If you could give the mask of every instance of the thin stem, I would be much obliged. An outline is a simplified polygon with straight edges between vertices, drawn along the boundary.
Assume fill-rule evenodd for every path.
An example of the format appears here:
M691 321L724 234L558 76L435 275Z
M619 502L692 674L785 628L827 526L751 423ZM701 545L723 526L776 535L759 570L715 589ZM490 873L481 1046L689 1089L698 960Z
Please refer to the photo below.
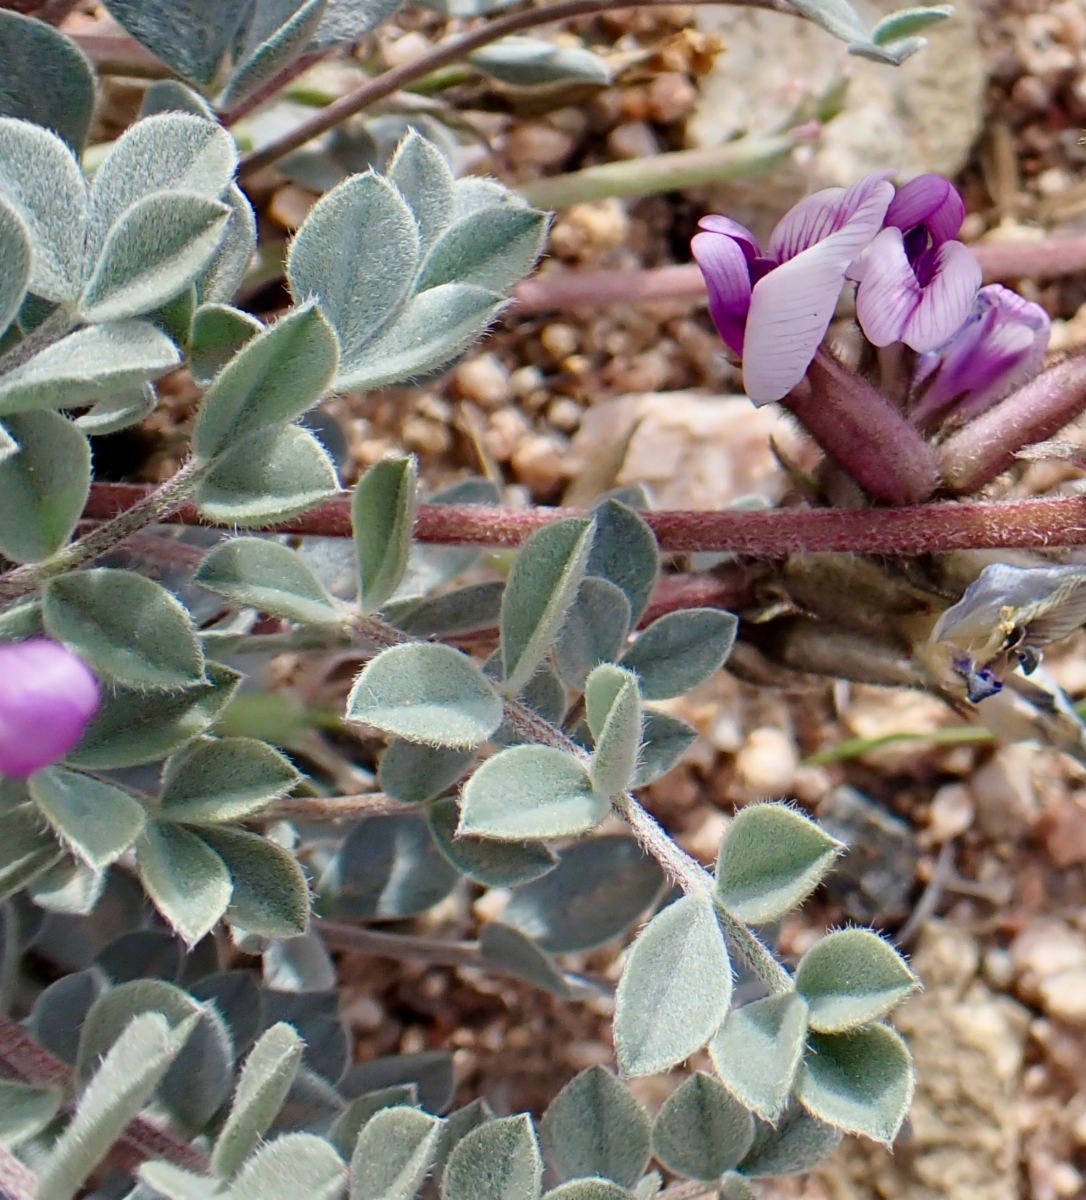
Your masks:
M264 819L304 819L323 820L356 819L378 815L388 815L417 810L417 806L397 800L383 793L375 792L329 797L290 797L280 800L259 815Z
M614 197L641 196L699 186L750 176L767 170L793 151L802 138L786 134L774 136L750 136L718 147L670 152L647 158L605 163L562 175L541 178L516 186L520 195L536 208L556 210L576 204Z
M635 7L653 7L678 3L711 3L719 0L647 0L559 0L553 3L500 18L442 44L417 60L385 72L329 106L261 149L242 158L238 178L244 179L379 101L499 38L544 24L586 15ZM738 0L743 6L769 9L798 16L797 11L785 0Z
M233 107L220 113L219 118L222 125L229 127L246 116L252 111L276 95L280 90L307 71L331 52L331 48L303 54L286 66L251 95Z
M477 943L453 942L436 938L391 933L369 929L365 927L321 918L316 921L316 927L330 950L351 951L399 960L412 959L435 965L480 967L484 965Z
M515 303L511 311L522 315L582 308L596 308L612 304L654 303L661 300L702 298L706 295L704 279L696 263L653 268L585 271L556 271L524 281L514 291ZM1086 271L1086 235L1072 238L1054 238L1028 243L992 243L974 244L969 247L981 266L985 283L1012 282L1021 278L1056 278Z
M212 468L213 463L191 459L165 483L147 494L138 502L41 562L18 567L0 576L0 601L16 599L33 591L42 582L75 568L102 555L139 530L170 515L189 495Z
M1060 497L976 503L941 502L895 508L853 510L796 508L747 511L650 511L643 514L664 552L718 552L776 561L798 553L833 552L909 557L971 549L1051 548L1086 545L1086 497ZM522 510L469 506L421 505L417 512L413 538L426 544L516 547L537 530L559 519L586 515L582 509L541 507ZM267 527L264 532L333 537L351 536L350 496L346 494L329 501L300 518ZM144 485L95 483L84 516L91 519L113 517L145 499L150 490ZM179 524L214 525L191 506L182 506L162 519Z
M35 1200L38 1182L34 1174L7 1149L0 1147L0 1194L7 1200Z

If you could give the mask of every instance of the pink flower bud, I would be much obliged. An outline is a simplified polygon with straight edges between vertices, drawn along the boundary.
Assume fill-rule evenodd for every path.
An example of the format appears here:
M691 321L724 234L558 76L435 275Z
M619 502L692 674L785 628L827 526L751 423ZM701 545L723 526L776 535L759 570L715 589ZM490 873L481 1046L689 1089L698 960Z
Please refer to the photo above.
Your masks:
M42 638L0 646L0 774L12 777L24 777L61 759L78 743L87 725L98 709L100 700L96 679L84 661L59 643Z

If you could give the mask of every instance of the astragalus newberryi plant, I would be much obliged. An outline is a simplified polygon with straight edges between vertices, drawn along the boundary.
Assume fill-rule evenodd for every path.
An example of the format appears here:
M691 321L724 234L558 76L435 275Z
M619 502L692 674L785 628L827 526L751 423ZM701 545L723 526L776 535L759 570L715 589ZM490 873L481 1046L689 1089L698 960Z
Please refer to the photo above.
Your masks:
M679 762L697 732L662 706L712 678L733 652L741 621L721 608L659 603L667 539L641 488L616 492L577 514L533 513L506 539L494 482L470 478L423 499L412 458L379 461L345 497L330 452L303 419L327 398L437 376L487 331L542 251L549 218L496 180L455 175L437 143L409 130L386 162L330 185L296 232L284 264L288 301L268 324L234 303L257 250L257 219L237 180L332 128L326 115L241 159L228 125L338 46L351 44L393 9L341 0L201 5L109 2L110 13L179 77L148 87L141 115L113 144L85 151L96 80L76 46L43 22L0 10L0 47L50 61L53 90L0 80L0 763L0 879L4 892L0 978L0 1188L17 1200L77 1197L406 1200L436 1185L447 1200L539 1200L545 1160L555 1200L654 1200L668 1174L737 1200L756 1194L749 1180L810 1170L849 1132L890 1144L907 1115L913 1084L909 1050L885 1019L917 982L895 947L868 929L836 929L787 966L771 950L774 924L809 897L845 847L787 804L753 804L731 821L711 874L669 839L637 794ZM1085 401L1080 363L1040 374L1049 327L1042 311L1003 289L987 288L957 235L964 209L946 181L874 176L845 191L812 196L786 217L765 249L728 217L706 217L694 244L724 343L740 359L752 403L783 402L826 453L807 483L811 510L837 503L855 514L977 491L1020 446L1050 435ZM481 1099L453 1111L450 1056L435 1052L354 1064L327 945L418 954L516 978L569 1003L613 999L616 1072L595 1066L570 1081L542 1117L494 1115ZM1040 647L1077 625L1078 576L1043 566L940 577L910 609L858 623L875 659L890 644L923 685L970 711L1016 689L1045 738L1073 751L1082 742L1077 717L1036 683ZM258 693L264 664L283 652L361 662L341 719L383 742L375 788L363 795L222 722L236 696ZM201 393L183 466L133 504L97 509L91 438L140 424L159 406L156 384L184 369ZM813 616L833 606L809 555L794 554L779 574L793 608L743 634L766 655L809 662ZM947 9L908 9L867 30L846 3L786 5L879 62L901 62ZM437 945L398 926L457 896L511 888L502 919L483 921L474 942ZM555 56L516 39L479 58L480 68L534 85L602 70L592 56ZM347 505L353 554L348 585L291 522ZM99 940L49 986L30 985L20 960L62 928ZM220 531L162 565L132 541L177 516ZM673 1069L707 1054L651 1120L623 1080ZM617 988L562 961L633 932ZM830 321L853 283L859 341L838 345ZM856 557L848 568L892 592L896 567ZM514 557L482 560L485 542L520 545ZM437 527L442 547L414 540L424 515Z

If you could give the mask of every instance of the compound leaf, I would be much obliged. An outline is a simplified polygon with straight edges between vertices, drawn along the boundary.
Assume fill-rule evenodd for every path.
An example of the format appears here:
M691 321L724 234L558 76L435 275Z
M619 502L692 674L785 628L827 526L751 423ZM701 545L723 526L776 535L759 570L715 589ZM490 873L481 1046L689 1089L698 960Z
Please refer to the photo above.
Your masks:
M340 619L333 602L320 580L300 555L289 547L268 539L253 537L238 537L222 543L208 554L193 577L197 584L238 604L251 606L264 613L310 624L335 624Z
M724 664L734 643L738 622L732 614L715 609L701 608L670 613L660 618L647 628L623 657L622 665L638 675L642 697L647 700L663 700L676 697L707 681Z
M417 468L413 456L378 462L368 469L356 486L352 499L352 526L359 567L359 587L360 601L364 612L375 612L394 594L406 571L413 527L417 481Z
M150 821L137 845L137 860L141 880L152 902L182 939L191 947L212 930L226 911L232 892L230 875L222 859L201 839L189 831L166 822Z
M79 772L60 767L51 767L34 772L28 784L32 798L55 830L80 858L93 868L100 870L117 860L137 839L144 827L146 816L144 808L129 794L110 784Z
M201 739L170 759L165 766L159 813L164 820L201 825L230 823L253 816L275 800L287 794L299 781L300 775L288 759L268 744L252 738L229 737L218 739Z
M538 1200L541 1190L542 1164L531 1120L526 1114L487 1122L466 1135L452 1151L445 1169L442 1184L442 1200Z

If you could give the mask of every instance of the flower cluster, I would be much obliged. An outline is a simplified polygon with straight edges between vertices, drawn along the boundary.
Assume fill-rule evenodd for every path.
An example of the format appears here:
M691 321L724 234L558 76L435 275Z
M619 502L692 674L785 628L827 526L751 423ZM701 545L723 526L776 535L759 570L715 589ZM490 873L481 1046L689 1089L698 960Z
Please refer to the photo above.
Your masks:
M721 215L703 217L691 247L708 286L711 315L725 343L742 361L746 392L756 405L784 400L804 379L824 338L846 282L856 283L856 317L867 341L879 349L899 344L915 353L908 398L910 419L920 427L950 417L959 422L974 418L1040 370L1051 327L1045 310L998 285L983 287L979 263L957 238L966 212L960 195L948 181L935 175L923 175L895 190L886 171L870 175L848 189L830 188L802 200L777 225L764 252L748 229Z

